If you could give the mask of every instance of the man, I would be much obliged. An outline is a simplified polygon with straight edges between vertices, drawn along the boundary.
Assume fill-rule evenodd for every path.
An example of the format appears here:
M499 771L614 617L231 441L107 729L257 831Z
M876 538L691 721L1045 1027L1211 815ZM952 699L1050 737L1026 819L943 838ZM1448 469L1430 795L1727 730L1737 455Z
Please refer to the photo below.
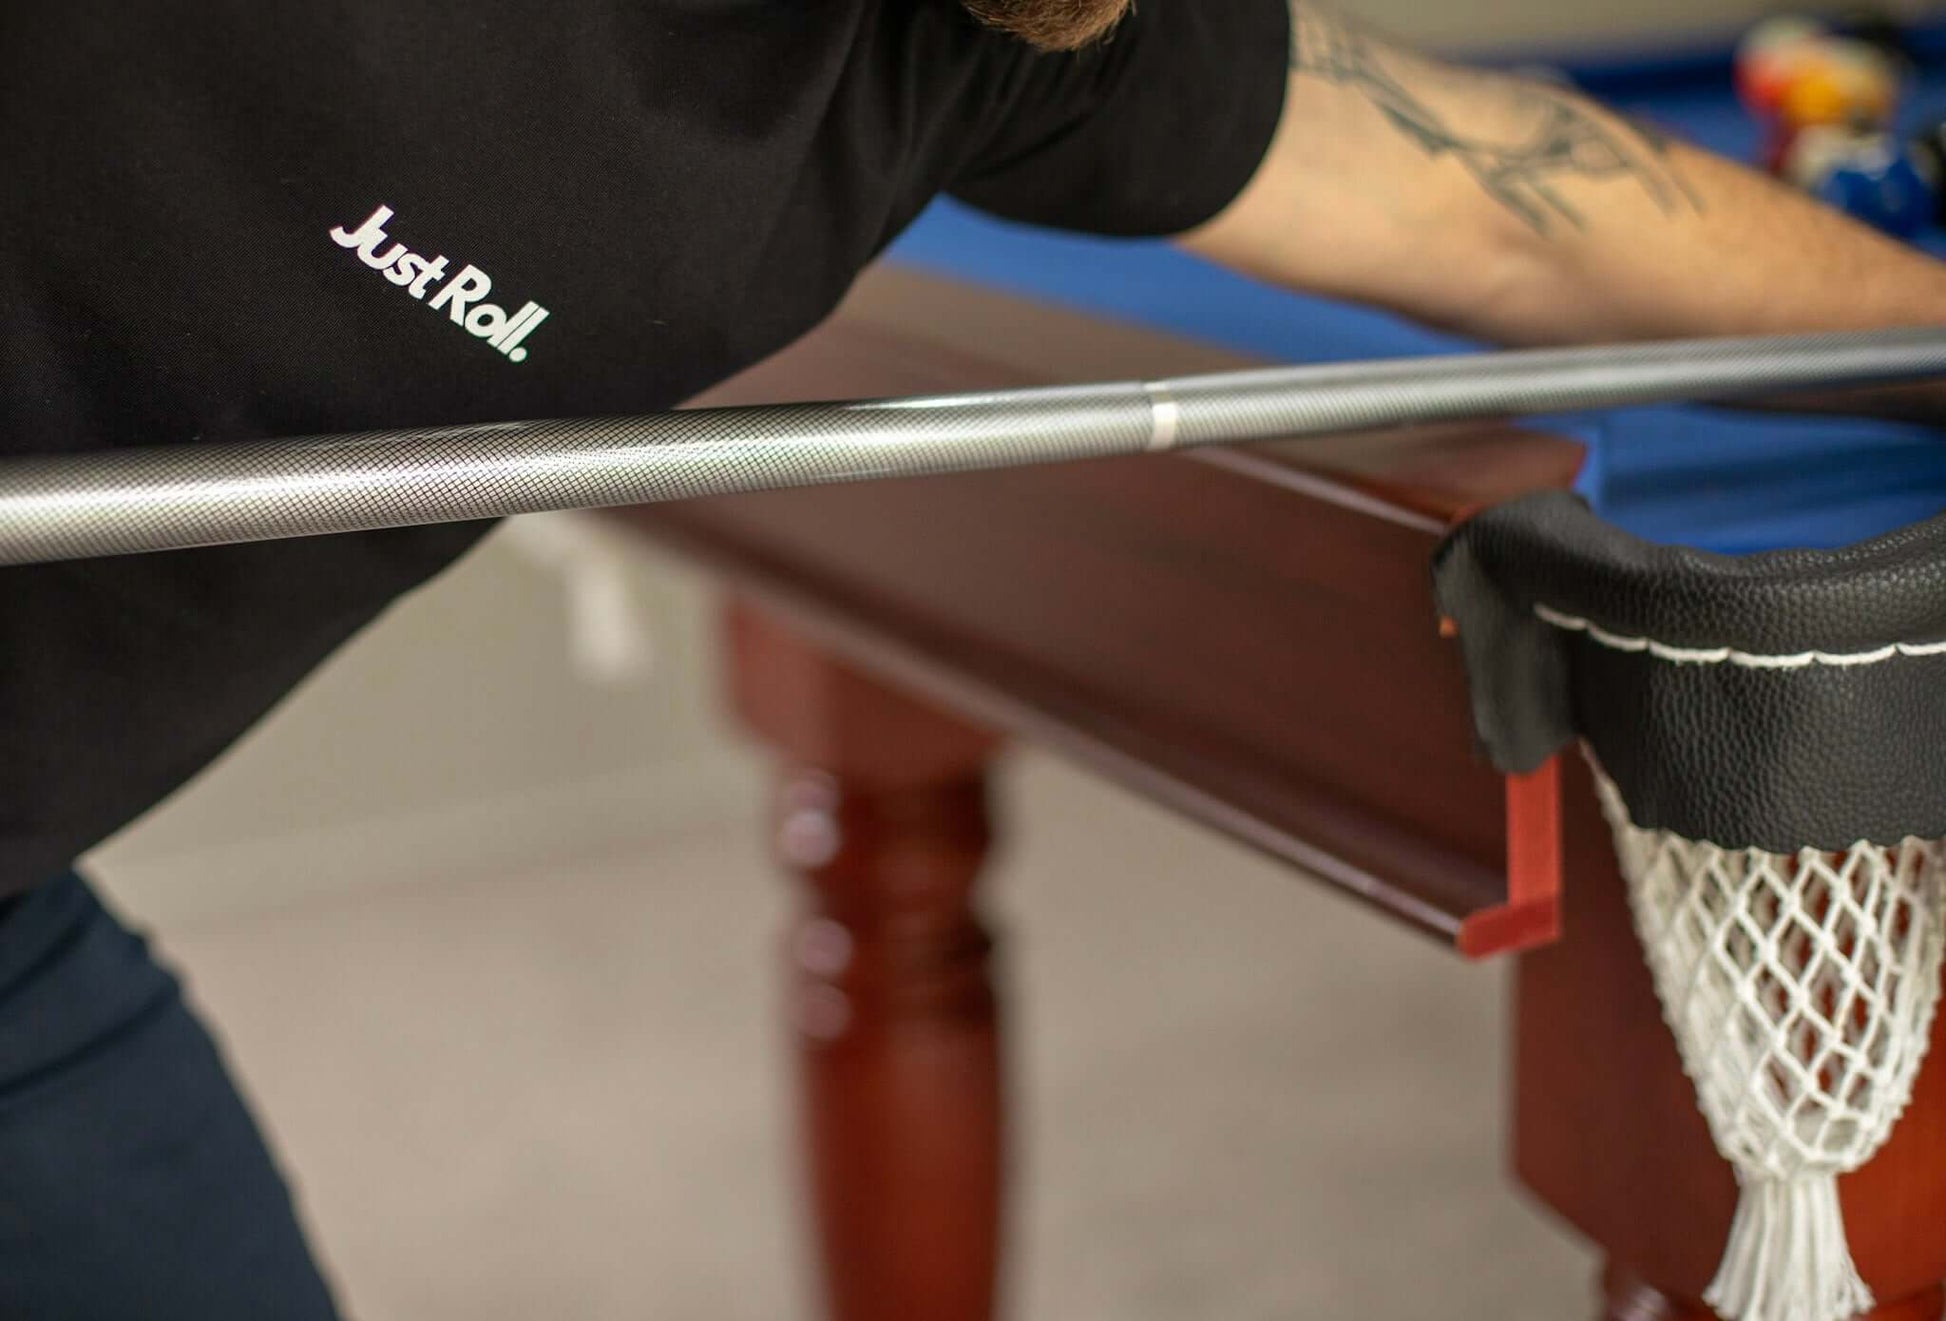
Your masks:
M0 170L13 202L0 216L0 448L23 452L666 408L783 345L824 316L863 266L942 190L1004 216L1098 232L1177 235L1197 252L1292 287L1364 300L1500 341L1540 343L1946 321L1946 269L1752 174L1623 121L1565 90L1459 69L1401 50L1302 0L1058 0L313 0L208 0L192 5L22 0L0 18ZM194 775L343 640L478 539L479 527L447 527L0 571L0 935L0 1317L213 1320L334 1316L273 1165L174 983L66 870L74 858Z

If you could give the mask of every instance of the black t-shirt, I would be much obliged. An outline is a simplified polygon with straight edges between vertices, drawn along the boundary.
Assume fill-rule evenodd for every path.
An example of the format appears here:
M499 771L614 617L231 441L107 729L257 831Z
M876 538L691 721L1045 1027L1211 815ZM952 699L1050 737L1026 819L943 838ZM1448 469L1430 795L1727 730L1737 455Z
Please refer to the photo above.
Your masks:
M9 0L0 24L0 452L44 452L668 408L784 345L827 314L859 271L941 190L1008 217L1120 235L1177 233L1215 215L1261 160L1282 102L1286 0L1143 0L1109 42L1078 55L1045 55L976 25L953 0L206 0ZM0 895L45 878L194 775L356 629L468 548L485 529L464 525L0 570Z

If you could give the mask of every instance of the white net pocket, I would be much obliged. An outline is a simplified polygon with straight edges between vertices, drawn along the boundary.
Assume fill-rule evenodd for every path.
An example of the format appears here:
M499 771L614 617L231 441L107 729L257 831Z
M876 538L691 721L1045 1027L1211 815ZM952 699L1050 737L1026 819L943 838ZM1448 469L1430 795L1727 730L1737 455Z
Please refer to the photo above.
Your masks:
M1723 847L1633 825L1618 790L1597 770L1596 778L1658 995L1719 1150L1734 1165L1742 1193L1725 1256L1704 1300L1733 1321L1842 1321L1873 1305L1845 1241L1835 1179L1872 1157L1906 1105L1925 1049L1939 992L1943 845L1912 838L1889 848L1861 842L1844 851L1801 850L1794 855Z

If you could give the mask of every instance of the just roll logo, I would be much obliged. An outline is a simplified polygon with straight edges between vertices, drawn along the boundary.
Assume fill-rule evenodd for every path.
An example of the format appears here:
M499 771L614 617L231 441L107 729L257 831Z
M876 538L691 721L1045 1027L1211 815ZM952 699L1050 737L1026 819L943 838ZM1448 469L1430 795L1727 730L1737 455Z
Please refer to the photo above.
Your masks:
M446 311L449 321L486 342L516 364L525 361L528 351L521 343L550 315L547 309L530 301L510 316L502 306L484 301L494 285L491 278L480 268L466 264L447 280L448 260L444 255L430 257L408 250L405 244L394 241L388 247L386 227L395 215L392 209L381 204L355 231L339 225L329 232L337 246L355 251L359 260L417 299L427 301L432 309Z

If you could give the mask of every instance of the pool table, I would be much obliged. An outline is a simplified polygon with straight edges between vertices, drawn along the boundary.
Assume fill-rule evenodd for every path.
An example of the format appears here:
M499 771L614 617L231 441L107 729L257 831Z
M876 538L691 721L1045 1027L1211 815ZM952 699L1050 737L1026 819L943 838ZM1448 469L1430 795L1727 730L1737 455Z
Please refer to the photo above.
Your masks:
M947 478L733 497L614 515L722 578L731 704L779 758L773 848L806 896L788 958L826 1313L843 1321L978 1321L991 1315L1004 1214L1004 1056L977 879L993 834L984 777L1008 739L1041 743L1290 864L1293 880L1322 883L1471 957L1516 957L1510 1119L1513 1175L1606 1253L1599 1307L1611 1318L1706 1317L1699 1297L1722 1251L1737 1188L1714 1149L1654 997L1586 767L1572 757L1509 780L1475 757L1458 654L1435 626L1426 561L1441 534L1468 511L1546 487L1576 485L1613 520L1646 536L1735 552L1782 544L1838 545L1946 507L1946 446L1911 428L1657 409L1514 426L1474 425ZM703 402L890 395L1217 370L1269 360L1350 359L1465 347L1376 314L1252 286L1155 244L1076 239L1000 225L947 202L927 213L822 329ZM1887 1317L1938 1317L1946 1258L1946 1069L1933 1067L1881 1155L1841 1185L1853 1250ZM1727 48L1566 63L1582 84L1701 142L1748 158L1757 137L1729 98ZM1946 76L1927 76L1913 113L1946 112ZM1946 57L1944 29L1913 34L1923 55Z

